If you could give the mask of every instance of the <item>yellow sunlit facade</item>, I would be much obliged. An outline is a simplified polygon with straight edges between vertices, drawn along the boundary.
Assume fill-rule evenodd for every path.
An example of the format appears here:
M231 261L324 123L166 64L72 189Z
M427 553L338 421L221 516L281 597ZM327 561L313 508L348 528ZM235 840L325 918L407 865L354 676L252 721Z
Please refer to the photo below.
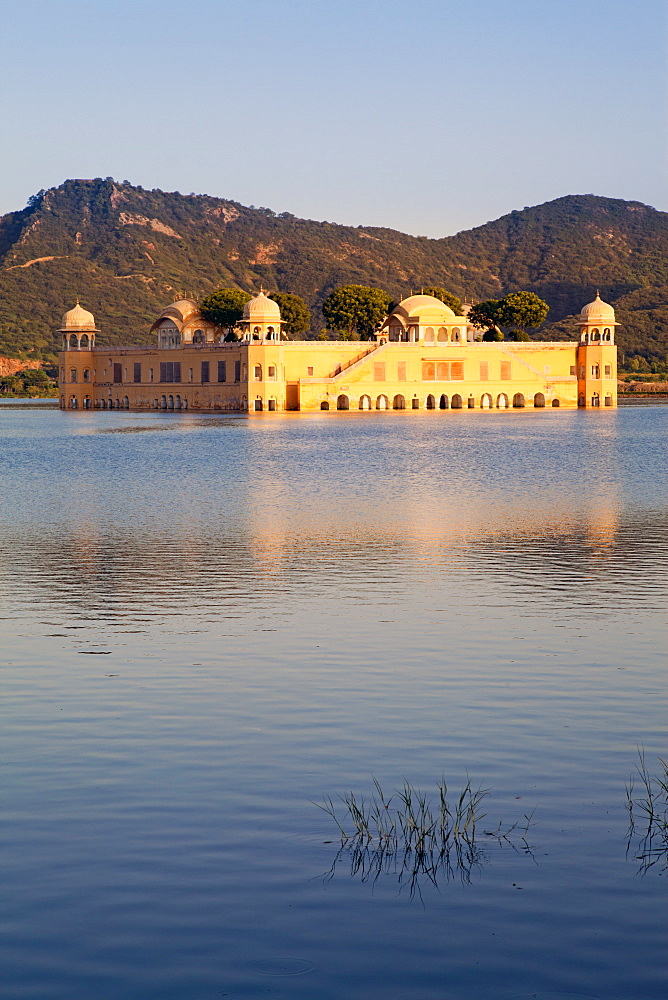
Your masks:
M614 309L598 297L580 311L578 342L490 342L473 339L481 334L443 303L428 295L414 295L404 300L388 315L373 341L291 341L285 336L278 304L261 292L246 304L235 342L225 342L223 331L203 319L195 302L185 298L166 307L151 328L157 339L154 347L97 347L94 316L78 304L63 317L60 362L60 406L64 409L97 409L231 411L254 413L281 411L346 411L540 408L545 407L613 407L617 405L617 356Z

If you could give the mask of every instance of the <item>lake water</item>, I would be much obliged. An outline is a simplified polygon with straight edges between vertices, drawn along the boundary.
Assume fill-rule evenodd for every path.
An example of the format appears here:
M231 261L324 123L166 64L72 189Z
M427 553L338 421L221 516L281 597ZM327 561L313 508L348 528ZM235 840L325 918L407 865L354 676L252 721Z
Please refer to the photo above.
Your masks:
M265 997L311 1000L565 1000L663 1000L666 994L666 877L658 863L643 874L634 843L628 853L625 785L642 744L651 771L666 752L665 620L668 573L666 534L668 407L642 406L609 412L423 413L225 416L1 410L0 609L2 632L2 995L13 1000L205 1000ZM388 794L406 779L431 793L442 774L456 791L468 776L489 790L476 861L407 879L397 855L374 874L374 857L339 849L335 825L311 802L349 790L369 796L374 775ZM489 837L500 820L507 826L536 807L527 843Z

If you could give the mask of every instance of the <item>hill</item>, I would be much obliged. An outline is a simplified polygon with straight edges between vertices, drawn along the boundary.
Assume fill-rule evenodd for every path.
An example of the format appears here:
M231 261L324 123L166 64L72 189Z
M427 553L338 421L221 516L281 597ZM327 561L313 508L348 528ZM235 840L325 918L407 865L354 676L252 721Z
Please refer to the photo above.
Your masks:
M319 307L326 295L339 284L358 283L383 287L397 299L424 285L443 285L463 298L475 301L519 289L533 290L551 304L550 318L538 335L542 339L572 337L575 331L574 313L599 290L615 306L622 326L618 337L623 352L665 362L668 345L668 215L643 204L593 196L570 196L510 214L488 224L442 239L410 236L390 229L345 226L302 219L207 196L151 191L109 179L71 180L31 198L26 208L0 218L0 354L51 358L58 347L53 331L77 295L94 312L102 331L98 344L150 342L147 331L157 312L177 294L203 295L223 285L297 292L314 309L313 331L323 328Z

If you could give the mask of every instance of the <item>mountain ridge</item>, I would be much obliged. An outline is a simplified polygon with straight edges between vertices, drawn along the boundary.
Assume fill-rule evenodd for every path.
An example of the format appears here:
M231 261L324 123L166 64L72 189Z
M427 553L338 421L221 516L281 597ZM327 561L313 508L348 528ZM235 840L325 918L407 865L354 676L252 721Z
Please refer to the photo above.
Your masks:
M175 296L186 292L197 297L225 285L253 290L261 287L300 294L313 310L313 332L324 326L318 307L336 285L351 283L378 285L398 299L421 286L440 285L473 302L523 288L536 292L551 305L549 321L534 335L540 339L562 339L576 335L575 313L599 291L617 309L621 352L664 362L668 348L668 215L642 203L591 195L570 195L510 213L481 226L438 239L409 235L387 228L344 225L308 220L207 195L184 195L99 179L69 181L31 197L26 208L0 217L0 352L14 356L52 357L58 346L54 333L62 314L78 296L95 315L102 332L98 344L151 342L147 331L156 314Z

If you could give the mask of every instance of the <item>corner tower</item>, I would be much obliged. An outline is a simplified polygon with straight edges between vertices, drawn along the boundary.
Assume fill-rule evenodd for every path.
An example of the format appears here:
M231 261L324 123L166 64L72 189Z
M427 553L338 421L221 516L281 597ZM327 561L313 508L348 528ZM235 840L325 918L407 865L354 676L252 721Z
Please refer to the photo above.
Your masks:
M263 290L244 304L243 317L238 325L243 341L270 343L288 339L282 332L282 323L280 309L278 303L268 297Z
M579 320L580 334L577 352L578 406L583 407L617 406L617 348L615 342L615 330L617 326L614 308L602 300L598 292L596 298L581 309Z
M62 337L62 348L59 361L59 396L61 409L89 409L93 407L92 391L94 379L93 360L93 352L96 334L100 332L96 327L93 314L82 308L77 298L76 306L64 314L59 332Z

